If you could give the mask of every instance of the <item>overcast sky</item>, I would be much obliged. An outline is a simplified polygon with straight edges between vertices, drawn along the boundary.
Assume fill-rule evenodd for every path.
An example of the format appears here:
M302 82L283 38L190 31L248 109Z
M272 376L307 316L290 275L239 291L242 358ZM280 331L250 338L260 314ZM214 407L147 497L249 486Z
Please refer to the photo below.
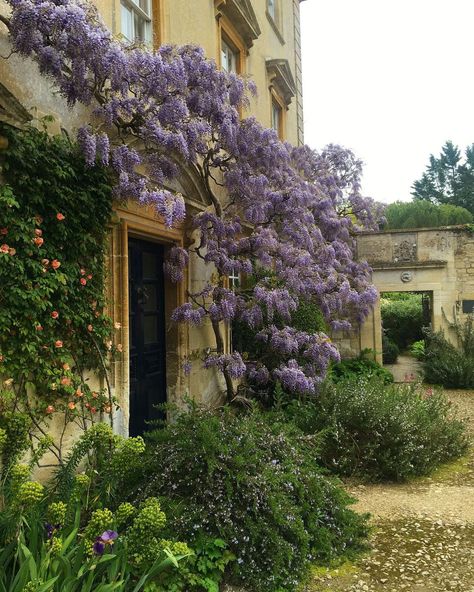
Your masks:
M321 148L328 143L338 143L353 150L364 162L363 192L380 201L409 200L411 183L422 175L431 153L439 154L442 145L448 138L463 148L474 141L474 0L307 0L301 3L304 94L305 142L314 148Z

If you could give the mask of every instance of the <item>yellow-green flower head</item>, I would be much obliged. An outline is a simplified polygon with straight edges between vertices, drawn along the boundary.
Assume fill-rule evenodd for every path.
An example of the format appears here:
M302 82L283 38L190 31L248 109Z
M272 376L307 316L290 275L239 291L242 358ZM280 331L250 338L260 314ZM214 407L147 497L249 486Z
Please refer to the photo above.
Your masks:
M89 486L90 482L90 478L88 475L84 474L79 474L75 476L75 485L82 489L86 489Z
M25 464L17 464L12 467L11 472L11 478L14 483L19 484L28 480L30 473L30 468Z
M5 429L0 428L0 452L3 450L5 445L7 441L7 434Z
M52 537L54 538L50 539L49 544L51 555L59 555L62 549L62 542L61 538L56 537Z
M21 484L18 489L18 501L23 505L29 505L38 503L43 498L44 492L44 487L40 483L33 481L28 481Z
M67 505L63 502L54 502L49 505L47 513L48 521L52 524L58 525L63 525L65 522L67 509Z
M124 524L128 521L135 515L136 511L133 505L127 502L120 504L115 513L115 518L117 526L119 527Z

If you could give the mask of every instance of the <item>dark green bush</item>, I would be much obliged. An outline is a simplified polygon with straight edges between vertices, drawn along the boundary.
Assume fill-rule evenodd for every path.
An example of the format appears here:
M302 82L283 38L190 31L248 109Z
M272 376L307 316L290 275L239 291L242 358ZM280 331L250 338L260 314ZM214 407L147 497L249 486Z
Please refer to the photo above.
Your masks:
M396 343L389 338L384 334L382 339L383 355L383 364L392 364L396 363L399 353L399 349Z
M361 355L355 358L347 359L333 365L328 375L329 379L336 383L345 380L356 377L379 377L386 384L393 382L393 375L374 360L367 357L366 353L362 351Z
M137 500L152 495L162 496L164 509L169 517L174 532L186 534L192 547L197 533L225 539L237 559L233 573L229 574L229 581L242 584L246 589L270 592L294 590L313 560L327 561L360 548L367 531L365 519L347 508L351 501L338 482L324 475L316 463L316 439L303 436L295 426L268 422L267 416L254 413L244 416L236 416L227 411L217 414L195 410L188 414L180 415L175 423L151 434L149 438L149 455L142 484L137 493Z
M426 331L426 343L423 364L424 375L427 382L441 385L448 388L474 388L474 335L472 319L469 319L463 327L458 327L458 334L460 345L459 349L447 341L442 331L436 332Z
M423 338L422 328L423 322L422 295L418 294L407 293L405 294L383 294L381 300L381 308L382 322L385 333L388 338L396 343L400 350L406 349L412 342L417 341Z
M464 423L453 417L450 404L442 393L410 385L387 385L375 378L369 379L362 377L344 381L337 384L327 383L316 400L305 402L292 402L285 411L286 416L307 434L324 433L320 454L322 463L336 473L343 475L358 475L373 480L403 480L413 475L427 474L441 463L460 456L467 448Z

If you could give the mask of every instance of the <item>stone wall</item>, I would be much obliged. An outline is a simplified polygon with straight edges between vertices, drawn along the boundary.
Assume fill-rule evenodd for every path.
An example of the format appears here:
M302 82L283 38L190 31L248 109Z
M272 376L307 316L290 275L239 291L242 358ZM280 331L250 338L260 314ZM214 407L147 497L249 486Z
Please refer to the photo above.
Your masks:
M373 233L361 233L357 239L357 253L359 259L368 261L373 270L372 280L379 292L427 292L431 294L432 312L431 317L432 329L437 330L442 329L449 340L457 346L457 335L454 327L456 322L462 323L466 317L466 309L471 299L474 307L474 236L467 226L419 229L411 231L385 231ZM358 353L364 347L369 347L377 352L377 358L381 362L381 337L380 304L377 303L372 314L360 329L358 345L356 340L352 341L353 353Z

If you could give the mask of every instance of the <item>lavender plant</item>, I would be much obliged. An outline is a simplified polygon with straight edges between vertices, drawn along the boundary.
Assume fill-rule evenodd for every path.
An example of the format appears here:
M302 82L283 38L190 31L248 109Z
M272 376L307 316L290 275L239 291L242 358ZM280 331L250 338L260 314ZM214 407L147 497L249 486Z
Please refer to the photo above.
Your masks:
M198 293L189 294L188 302L174 311L173 320L198 325L208 319L215 334L215 350L205 359L205 366L219 368L224 374L228 400L234 397L234 380L251 374L263 383L271 378L280 380L286 390L297 393L314 393L331 360L338 360L338 351L325 334L312 335L279 328L272 322L275 314L288 319L302 297L316 302L332 329L349 328L353 321L362 321L376 298L368 265L354 260L353 232L357 223L367 227L375 224L378 213L372 201L361 197L359 179L362 166L350 151L331 145L320 153L279 141L275 131L263 128L254 118L241 119L238 111L248 103L248 92L256 92L251 82L222 71L197 46L163 46L155 51L118 42L104 26L93 6L80 0L8 0L12 10L11 18L0 17L9 29L13 51L36 60L41 72L52 79L71 107L79 102L91 108L96 125L80 128L78 138L88 163L108 164L116 174L115 197L153 205L168 227L185 219L185 202L181 193L167 189L183 167L194 169L200 179L209 207L188 221L198 239L185 251L176 245L164 267L173 281L180 281L190 253L215 267L218 277ZM237 319L258 330L258 338L286 356L280 366L270 371L261 363L254 365L244 362L239 352L225 353L222 325ZM248 274L258 271L261 278L250 293L233 293L225 279L230 272Z

